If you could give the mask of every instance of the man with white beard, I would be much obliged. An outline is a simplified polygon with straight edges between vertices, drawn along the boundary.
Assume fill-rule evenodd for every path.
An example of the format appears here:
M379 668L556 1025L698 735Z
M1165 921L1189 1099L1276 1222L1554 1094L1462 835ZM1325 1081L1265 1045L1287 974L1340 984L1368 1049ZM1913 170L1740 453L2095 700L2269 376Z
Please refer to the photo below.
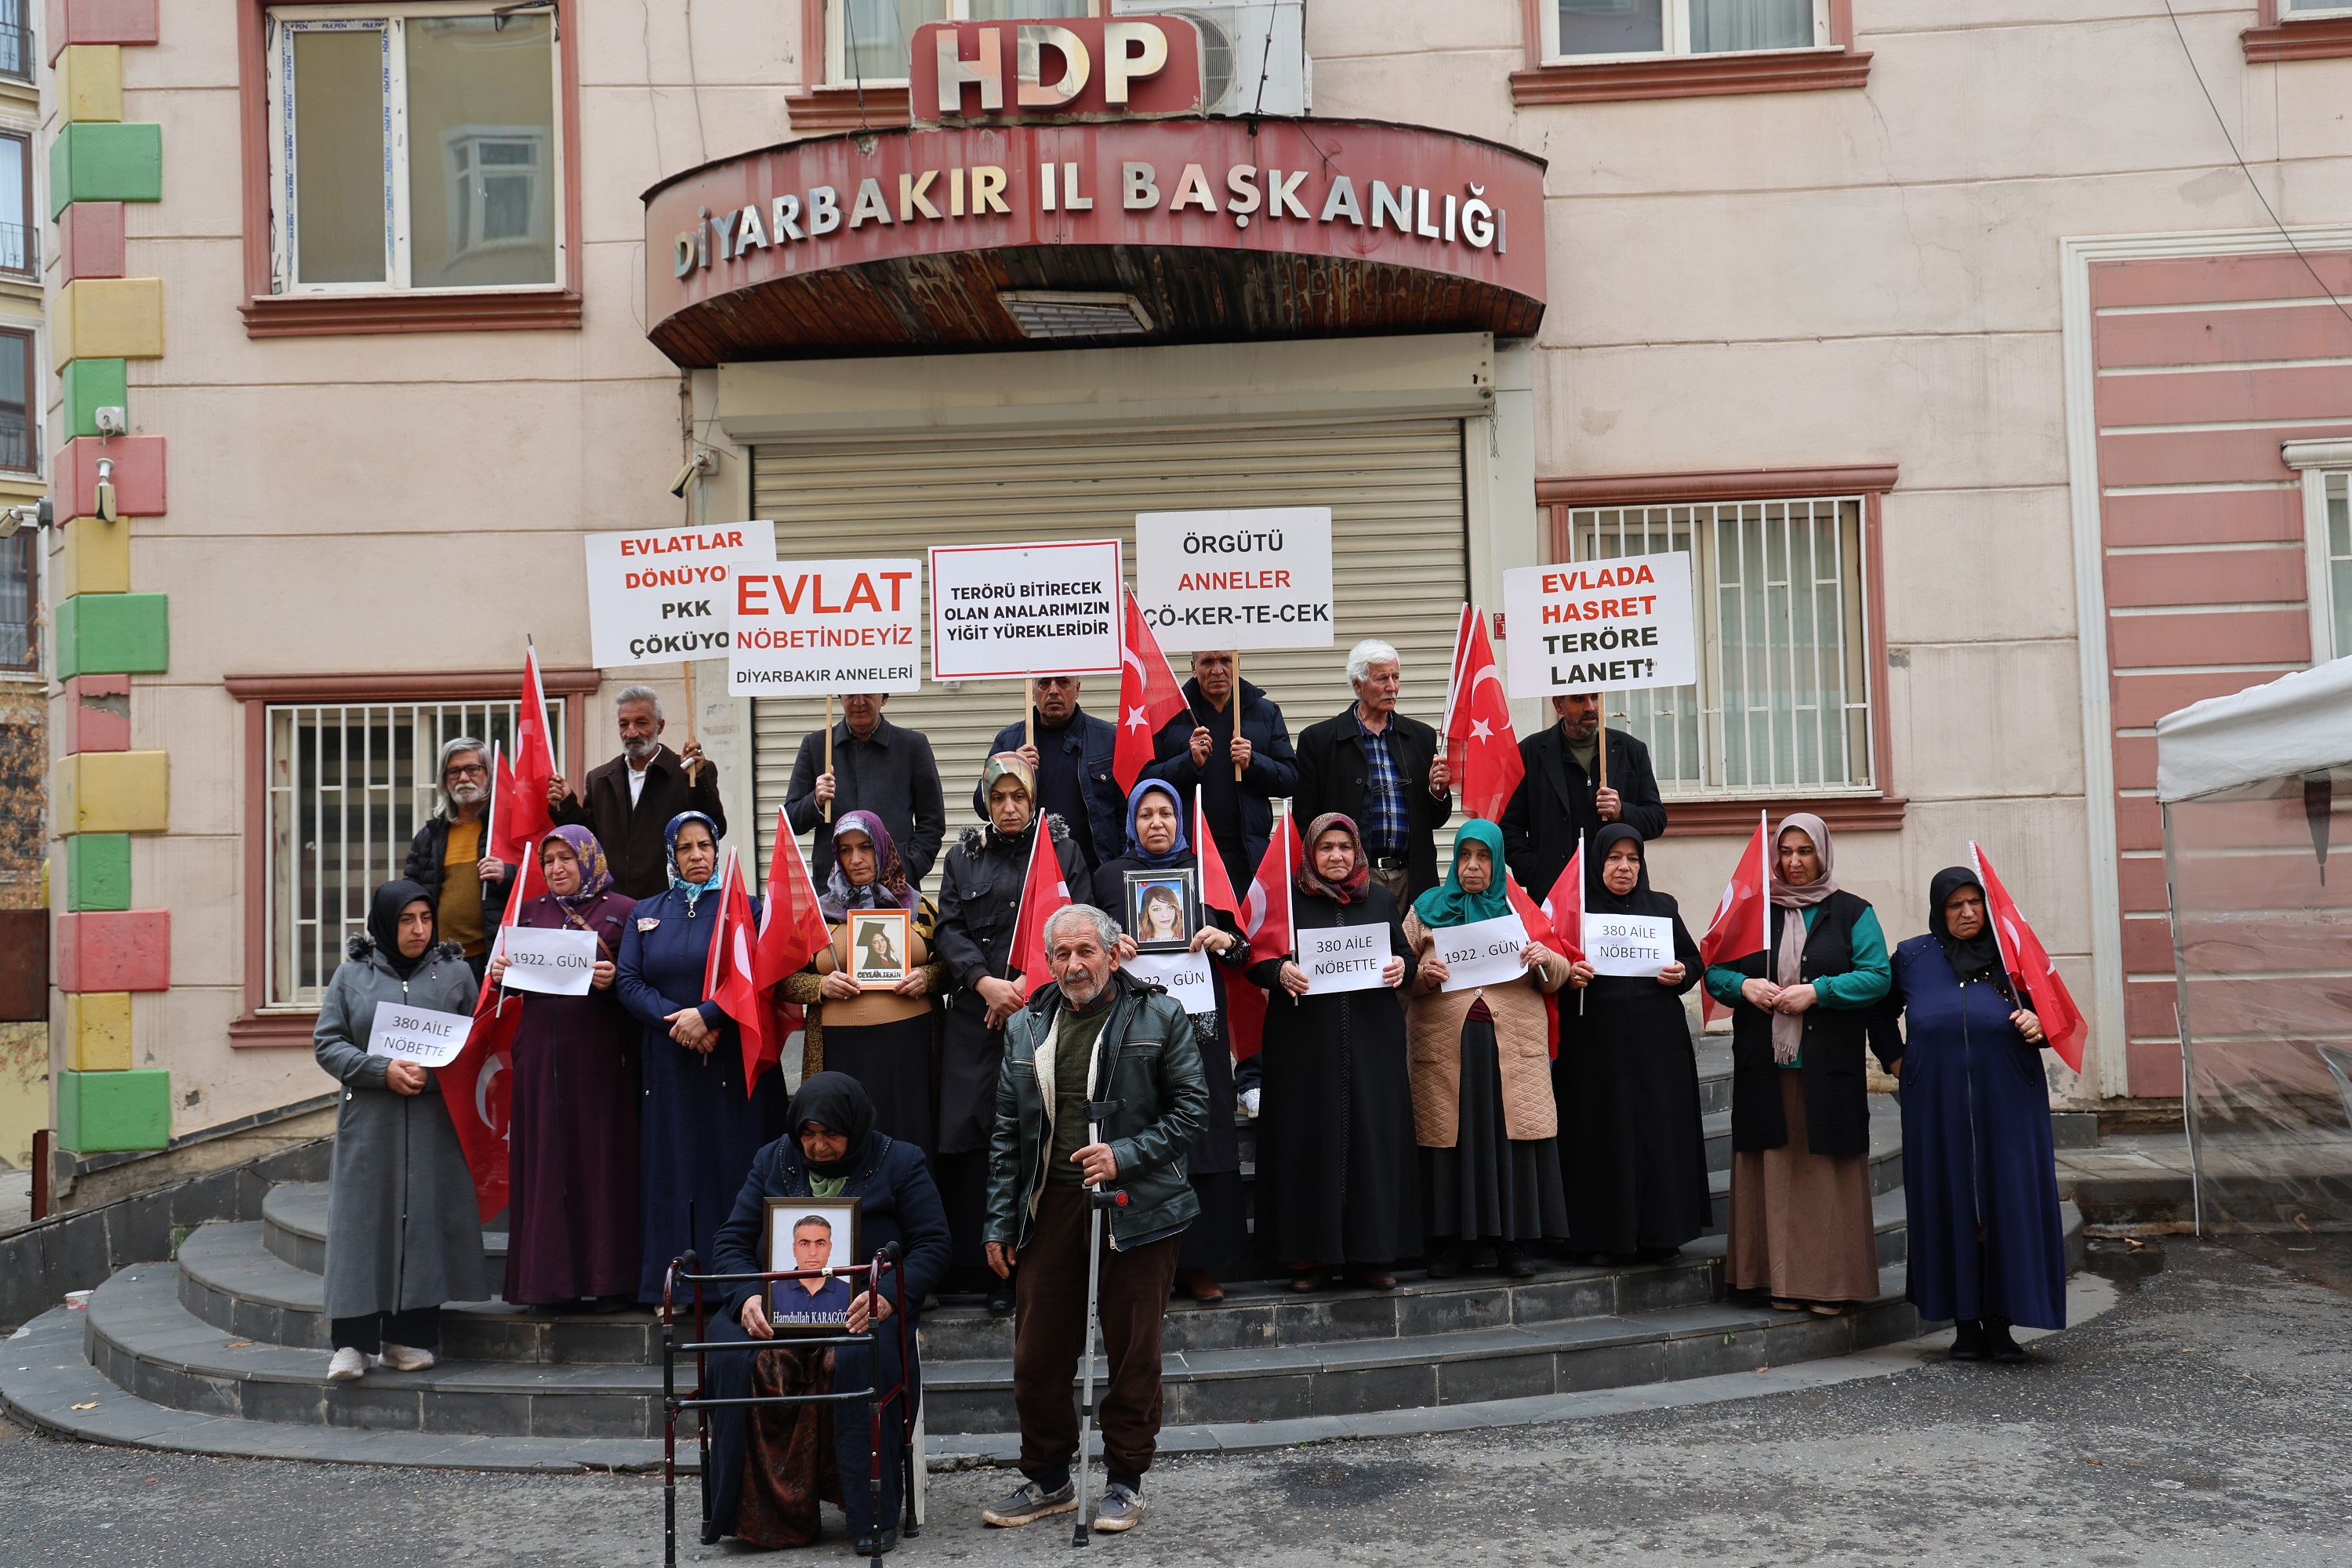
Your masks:
M437 779L443 806L420 827L411 844L402 875L424 888L434 898L439 940L457 943L478 981L485 970L489 941L500 922L511 871L490 855L485 834L490 793L489 755L480 740L458 735L441 747Z
M668 824L682 812L698 812L711 819L715 838L724 837L727 826L718 771L690 739L683 753L672 751L659 740L667 725L660 698L651 687L634 685L621 689L614 702L622 754L589 771L576 797L569 794L566 780L558 774L549 784L549 803L554 823L588 827L603 848L617 890L633 899L643 900L669 889L672 875L666 837Z

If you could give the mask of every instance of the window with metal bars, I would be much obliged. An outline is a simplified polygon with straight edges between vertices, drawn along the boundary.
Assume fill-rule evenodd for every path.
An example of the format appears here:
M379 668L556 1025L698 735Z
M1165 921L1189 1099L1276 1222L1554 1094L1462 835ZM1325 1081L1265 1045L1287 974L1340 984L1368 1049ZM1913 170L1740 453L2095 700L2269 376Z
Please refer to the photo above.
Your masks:
M1609 694L1612 722L1647 743L1662 792L1669 795L1863 792L1874 789L1864 593L1864 502L1858 496L1656 506L1580 508L1569 512L1570 547L1578 562L1681 550L1692 555L1701 679L1696 686Z
M829 0L825 7L827 81L834 85L903 86L907 84L913 35L924 23L954 20L991 21L1041 20L1102 14L1100 0Z
M266 994L268 1007L315 1009L350 936L362 930L374 888L400 874L414 835L441 805L435 771L441 744L467 735L511 753L517 701L269 705L267 710L268 817ZM563 702L547 703L558 756L564 755Z

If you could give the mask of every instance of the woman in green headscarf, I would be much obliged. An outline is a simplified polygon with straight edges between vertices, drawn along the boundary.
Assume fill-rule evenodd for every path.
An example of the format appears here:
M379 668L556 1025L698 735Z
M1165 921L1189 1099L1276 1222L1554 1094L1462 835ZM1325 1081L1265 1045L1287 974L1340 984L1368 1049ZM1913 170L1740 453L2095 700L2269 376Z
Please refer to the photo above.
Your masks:
M1459 829L1448 878L1417 900L1403 927L1418 960L1409 1004L1409 1060L1432 1277L1445 1278L1458 1272L1465 1246L1474 1248L1473 1267L1498 1266L1512 1279L1532 1276L1528 1247L1568 1235L1568 1218L1557 1153L1557 1120L1549 1076L1550 1031L1545 995L1590 980L1590 970L1530 940L1517 954L1525 971L1505 983L1452 990L1441 943L1450 929L1509 916L1501 833L1491 822L1473 818Z

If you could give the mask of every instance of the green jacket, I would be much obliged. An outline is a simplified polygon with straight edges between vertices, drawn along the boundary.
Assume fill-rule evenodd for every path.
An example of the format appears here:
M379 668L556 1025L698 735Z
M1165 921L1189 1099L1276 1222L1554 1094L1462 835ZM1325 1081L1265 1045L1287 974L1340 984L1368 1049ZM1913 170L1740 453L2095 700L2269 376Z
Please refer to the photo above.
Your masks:
M1118 1101L1099 1130L1118 1163L1117 1188L1128 1195L1126 1206L1108 1209L1114 1248L1139 1247L1181 1231L1199 1215L1199 1202L1188 1181L1184 1156L1207 1121L1208 1093L1198 1046L1187 1014L1162 989L1114 971L1112 1011L1097 1043L1093 1070L1094 1097ZM1045 1160L1052 1146L1055 1098L1051 1041L1056 1016L1066 1006L1058 984L1049 983L1006 1022L988 1173L986 1241L1024 1246L1032 1235L1036 1204L1045 1182Z

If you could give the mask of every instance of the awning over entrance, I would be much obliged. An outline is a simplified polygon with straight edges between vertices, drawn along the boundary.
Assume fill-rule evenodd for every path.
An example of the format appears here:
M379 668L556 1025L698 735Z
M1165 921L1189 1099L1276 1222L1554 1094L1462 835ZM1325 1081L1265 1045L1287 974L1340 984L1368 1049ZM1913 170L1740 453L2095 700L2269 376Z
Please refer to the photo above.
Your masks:
M1532 336L1545 308L1542 163L1512 148L1442 132L1357 121L1176 119L1119 122L883 131L811 139L701 166L646 193L648 336L677 364L694 368L747 360L1107 343L1169 343L1456 331Z

